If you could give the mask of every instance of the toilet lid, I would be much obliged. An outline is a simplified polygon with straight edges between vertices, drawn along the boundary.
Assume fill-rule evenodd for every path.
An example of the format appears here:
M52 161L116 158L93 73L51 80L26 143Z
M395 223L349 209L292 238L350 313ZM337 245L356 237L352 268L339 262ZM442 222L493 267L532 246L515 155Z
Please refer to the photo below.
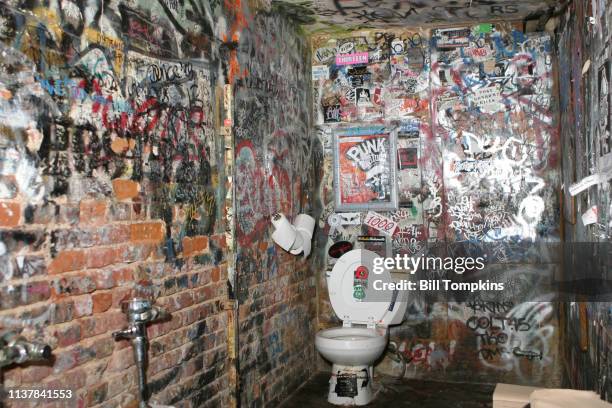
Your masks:
M357 249L346 253L339 258L332 269L328 282L328 290L332 306L337 316L346 323L371 324L379 322L388 310L392 301L393 292L388 290L374 290L374 281L391 282L391 274L385 267L382 273L378 274L373 273L374 261L379 255L369 250Z

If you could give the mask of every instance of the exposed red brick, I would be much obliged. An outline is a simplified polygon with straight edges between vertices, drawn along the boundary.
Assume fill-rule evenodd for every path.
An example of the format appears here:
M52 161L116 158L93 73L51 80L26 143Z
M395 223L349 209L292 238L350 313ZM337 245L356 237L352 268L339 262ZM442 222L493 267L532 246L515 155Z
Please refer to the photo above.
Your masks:
M137 245L126 245L118 248L117 251L118 251L117 258L119 262L129 263L134 262L145 260L150 256L153 251L153 246L147 243L143 243L143 241L139 241L143 244Z
M91 277L84 273L77 274L63 275L54 279L51 284L53 298L87 294L92 292L96 289L96 285Z
M193 297L191 293L192 292L184 291L186 292L181 292L175 299L177 309L182 309L190 306L193 305Z
M218 282L220 278L220 269L217 267L216 267L212 270L211 277L212 281L214 282Z
M133 279L133 270L130 268L125 267L127 268L114 269L112 273L112 277L115 284L115 286L120 286L132 281Z
M131 386L135 382L134 373L131 369L130 371L116 375L108 379L108 397L110 398L118 394ZM105 377L109 377L106 374Z
M112 293L108 292L104 293L95 293L92 295L93 305L93 313L99 313L107 311L111 307L113 298Z
M55 327L53 332L53 336L57 339L57 347L66 347L76 343L81 339L81 326L77 323L71 323Z
M86 251L86 255L87 265L88 268L100 268L106 266L111 265L117 262L118 258L118 252L116 248L93 248Z
M37 384L44 379L53 373L53 368L48 365L35 365L26 367L21 370L21 378L23 384Z
M92 296L88 294L83 296L73 297L73 308L74 318L77 318L85 316L91 316L93 308L93 302L91 297Z
M220 235L215 235L211 237L211 240L219 247L223 249L224 249L227 247L227 243L225 234L218 234Z
M85 386L87 377L85 370L81 368L77 368L67 372L62 372L61 379L45 382L45 387L48 389L69 389L74 391ZM69 353L72 351L66 351ZM58 372L57 368L55 371Z
M47 269L49 274L56 274L66 272L79 270L83 268L86 264L86 258L83 251L77 250L68 250L59 252L53 260L49 265Z
M182 241L183 249L183 256L190 256L200 254L205 251L208 247L208 236L201 236L188 237L184 237Z
M126 320L125 316L122 312L117 310L118 311L109 311L79 320L81 327L81 334L83 338L91 337L121 329L126 324Z
M8 388L9 387L18 387L21 383L21 373L22 369L18 367L14 367L13 369L9 370L3 370L3 386Z
M7 202L0 202L0 227L13 227L19 225L21 214L21 207L19 203Z
M103 336L97 339L91 343L90 349L95 352L96 358L101 359L110 356L113 352L117 344L114 339L110 336Z
M132 139L128 139L119 137L116 137L112 140L111 145L111 150L116 153L118 154L122 154L134 148L136 142Z
M131 347L130 347L114 351L109 361L107 368L107 372L115 372L122 371L134 364L133 353Z
M101 200L82 200L80 203L80 222L88 224L96 224L101 223L105 221L105 217L107 206L106 202Z
M107 398L108 385L107 383L103 383L89 388L87 392L87 398L86 396L87 406L93 406L102 402Z
M117 200L124 200L131 199L139 195L139 184L133 180L123 179L115 179L112 181L114 193Z
M116 308L120 308L123 301L128 300L133 297L132 288L129 286L125 286L121 287L113 289L113 298L112 307Z
M111 244L125 242L129 241L130 235L130 227L127 225L120 224L122 225L114 225L110 227L107 235L101 236L102 240L98 242L101 244Z
M163 239L164 235L164 227L163 223L159 222L149 222L145 223L131 224L130 229L130 240L134 242L159 242Z
M97 290L112 289L110 288L116 287L112 276L113 270L104 269L106 270L101 270L91 271L90 275L94 282Z

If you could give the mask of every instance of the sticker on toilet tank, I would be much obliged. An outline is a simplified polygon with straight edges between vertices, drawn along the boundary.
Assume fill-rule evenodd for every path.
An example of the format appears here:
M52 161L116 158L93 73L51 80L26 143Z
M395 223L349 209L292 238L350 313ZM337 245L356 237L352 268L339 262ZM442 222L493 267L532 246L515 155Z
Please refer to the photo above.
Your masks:
M368 287L368 281L369 271L365 266L361 265L356 268L354 272L353 289L353 298L357 301L362 301L366 296L365 292Z

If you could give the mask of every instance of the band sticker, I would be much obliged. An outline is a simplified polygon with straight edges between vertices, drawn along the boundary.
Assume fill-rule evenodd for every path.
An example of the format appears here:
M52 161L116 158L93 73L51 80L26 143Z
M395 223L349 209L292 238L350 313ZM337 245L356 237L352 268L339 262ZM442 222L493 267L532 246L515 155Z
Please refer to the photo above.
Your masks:
M312 79L313 81L322 80L328 80L329 78L329 67L326 65L318 65L316 66L312 66Z
M366 291L368 287L368 281L369 271L365 266L361 265L356 268L354 272L353 291L353 298L357 301L363 301L366 296Z
M333 258L339 258L346 253L353 249L353 245L351 242L345 241L340 241L335 243L330 247L328 251L328 255Z
M392 236L395 232L398 226L398 223L389 218L383 216L373 211L369 211L365 218L365 224L388 236Z
M361 52L357 53L342 55L336 55L336 65L345 65L364 64L368 64L368 52Z

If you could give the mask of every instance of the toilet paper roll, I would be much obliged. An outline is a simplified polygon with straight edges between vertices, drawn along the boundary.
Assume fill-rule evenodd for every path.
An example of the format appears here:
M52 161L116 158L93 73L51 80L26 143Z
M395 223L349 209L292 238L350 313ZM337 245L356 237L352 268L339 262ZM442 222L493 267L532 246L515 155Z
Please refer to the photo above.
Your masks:
M315 219L307 214L299 214L295 219L294 224L296 229L303 232L311 239L315 224Z
M312 244L311 239L306 239L305 237L304 241L303 250L303 257L306 258L308 257L311 251Z
M296 255L300 254L303 250L303 246L305 239L309 241L308 237L305 237L303 232L297 231L296 232L296 237L294 242L292 245L290 253Z
M296 240L298 233L291 223L287 220L285 216L281 214L275 214L272 218L272 223L275 229L272 235L272 239L282 248L287 251L291 249Z
M293 249L289 252L294 255L298 255L303 252L305 258L310 254L311 250L312 243L310 238L302 232L298 230L298 235L294 244L293 245Z

